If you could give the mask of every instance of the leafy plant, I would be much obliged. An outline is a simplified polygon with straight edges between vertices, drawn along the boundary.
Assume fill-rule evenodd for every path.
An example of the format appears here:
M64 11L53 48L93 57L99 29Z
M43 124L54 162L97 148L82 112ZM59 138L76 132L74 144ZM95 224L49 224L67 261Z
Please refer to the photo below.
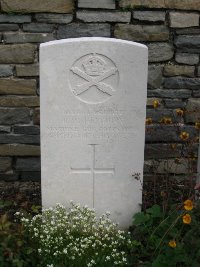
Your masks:
M35 257L39 259L39 264L36 266L44 267L48 266L58 267L62 267L66 266L71 267L84 267L97 266L102 267L125 266L128 262L128 255L129 249L133 247L138 242L132 242L129 233L119 230L116 224L112 223L109 217L109 213L104 214L98 219L96 218L94 210L87 207L82 207L72 202L69 210L59 204L54 208L44 209L42 214L38 214L32 218L23 217L21 220L29 237L29 241L33 249L34 249Z
M154 205L145 211L136 214L134 217L132 229L132 237L139 242L140 246L138 247L135 246L132 252L136 263L140 262L142 267L175 267L177 266L186 267L190 266L195 267L200 266L200 202L198 199L194 204L193 201L188 199L182 204L173 205L167 209L167 211L158 205Z

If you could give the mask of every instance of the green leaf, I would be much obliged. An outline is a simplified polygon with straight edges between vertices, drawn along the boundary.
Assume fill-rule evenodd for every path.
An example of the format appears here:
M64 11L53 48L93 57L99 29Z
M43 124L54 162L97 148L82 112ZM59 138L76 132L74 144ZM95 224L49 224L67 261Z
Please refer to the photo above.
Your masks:
M0 200L0 209L11 206L13 204L11 203L13 202L9 201Z
M36 213L40 213L39 212L41 208L41 206L37 205L32 205L31 208L32 211Z
M172 266L169 261L170 260L163 255L159 255L152 264L152 267L172 267Z
M162 217L162 215L161 210L159 205L153 205L153 206L145 211L149 214L152 214L150 215L154 218L158 218Z
M134 225L138 225L143 224L148 221L150 217L149 215L144 213L145 212L141 212L136 214L135 215L133 219L133 223Z

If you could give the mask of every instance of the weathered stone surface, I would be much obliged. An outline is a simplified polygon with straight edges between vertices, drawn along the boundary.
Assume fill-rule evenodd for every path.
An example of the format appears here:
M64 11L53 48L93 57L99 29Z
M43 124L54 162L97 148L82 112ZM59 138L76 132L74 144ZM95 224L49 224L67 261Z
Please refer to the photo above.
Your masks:
M152 118L153 122L155 123L159 123L164 117L171 118L172 122L173 123L177 122L181 122L182 120L181 116L177 116L176 111L174 110L160 108L158 109L147 109L147 118Z
M17 158L16 165L16 170L21 171L40 171L41 168L40 159L39 157L31 157L29 158Z
M193 91L193 97L200 97L200 89L198 90Z
M180 49L183 52L200 53L200 35L180 35L175 39L175 43L176 47Z
M40 156L40 147L38 146L33 145L17 144L2 144L4 145L0 145L0 155L3 156Z
M149 49L149 62L157 62L170 60L173 56L174 52L174 47L167 43L152 43L148 45L147 45Z
M31 21L31 15L22 15L6 14L0 14L0 23L30 23Z
M36 21L41 22L52 23L63 24L67 24L71 22L73 18L74 17L70 14L57 14L43 13L39 13L41 14L36 14L35 17Z
M0 133L9 133L11 131L11 127L9 126L0 126Z
M38 107L39 105L39 97L35 96L23 97L14 96L10 96L2 97L0 95L0 106L3 107L34 107Z
M20 181L29 181L40 182L41 178L41 172L37 171L33 171L31 172L27 171L23 172L25 171L21 172L20 173Z
M165 88L174 89L195 89L193 90L197 89L198 90L200 86L200 78L192 78L176 77L173 77L169 78L165 78L164 81L164 86Z
M157 8L165 8L174 9L193 10L200 10L200 4L199 0L157 0L120 0L119 4L120 4L121 7L138 7Z
M32 135L39 135L40 133L40 128L37 126L30 125L26 126L20 125L15 126L13 128L13 132L16 134Z
M167 76L179 76L194 77L195 75L195 67L193 66L177 65L165 65L164 70L164 75Z
M189 173L190 169L188 162L188 159L186 159L182 158L178 160L176 159L171 159L163 160L159 161L156 169L156 173L161 174L171 173L174 174L185 174Z
M162 11L134 11L133 14L133 18L138 20L140 21L157 22L163 22L165 21L165 17L166 13Z
M169 15L170 23L170 27L175 28L184 28L196 26L199 26L199 15L198 13L174 12L170 12Z
M16 31L20 28L19 27L17 24L0 24L0 30L1 32L6 31Z
M130 22L131 18L131 12L123 12L115 11L111 12L95 11L90 11L82 10L84 11L79 11L75 14L77 14L77 19L81 20L85 22Z
M58 27L57 38L60 39L66 38L85 37L110 37L111 33L111 29L109 24L83 24L74 23L64 26L60 26Z
M149 90L148 93L148 97L153 97L166 98L170 98L175 99L173 98L178 98L182 99L180 98L186 99L190 97L192 93L191 90L181 89L177 90L171 89L167 90L169 89L158 89L156 90Z
M175 150L172 145L173 144L164 144L160 143L158 144L146 144L145 147L145 159L161 159L174 158L181 157L182 146L181 144L177 144L177 146Z
M19 77L24 77L39 76L39 64L33 64L29 65L17 65L16 68L16 75Z
M111 9L115 9L115 0L100 0L102 1L96 0L78 0L78 7L81 8L96 8Z
M155 174L153 170L152 169L150 174L149 170L145 175L145 179L146 185L147 187L150 182L151 185L156 182L157 185L161 185L161 182L163 185L163 181L165 185L166 183L166 178L168 182L169 181L173 182L173 185L178 187L186 185L185 184L185 182L191 182L191 177L193 181L195 185L196 181L196 174L192 174L193 177L192 178L191 175L188 175L186 178L185 175L177 175L165 173L166 174L157 174L155 177ZM160 193L160 188L158 188L158 189ZM151 167L150 164L149 167Z
M154 183L156 178L157 184L157 186L161 184L160 180L164 182L164 179L168 181L170 180L173 181L173 182L174 187L176 182L176 188L180 187L180 185L184 186L186 181L188 181L188 184L191 184L191 175L193 180L193 184L195 184L196 173L192 174L191 174L191 163L189 166L188 159L184 158L180 159L177 159L157 160L146 160L144 163L144 171L147 175L145 177L148 182ZM194 171L196 168L196 163L192 161L193 169ZM153 176L148 174L153 173Z
M43 1L37 0L31 1L33 0L22 0L24 1L18 0L4 0L2 1L1 2L1 7L2 11L7 12L31 13L38 12L42 12L61 13L65 13L72 12L73 8L73 0L55 0L57 1L47 0Z
M17 45L0 45L0 63L6 64L13 63L17 64L22 63L32 63L34 60L36 46L31 44L19 44Z
M34 109L33 116L33 121L35 125L40 125L40 110L41 109L38 108Z
M0 124L7 125L20 124L28 124L30 121L30 110L27 108L0 108Z
M160 87L162 82L162 74L163 66L161 65L149 65L148 70L148 88L152 89L156 89Z
M3 176L5 177L5 181L1 181L0 184L0 195L1 199L10 199L10 195L18 197L19 195L24 197L25 195L25 199L27 199L29 204L32 203L36 204L37 205L41 205L41 184L38 182L34 182L30 181L26 182L16 181L10 181L6 179L7 175ZM17 173L16 176L18 176ZM16 210L17 212L17 207Z
M198 27L199 28L195 27L190 27L192 28L178 28L176 29L176 33L179 35L200 35L200 28Z
M11 170L12 159L8 157L0 157L0 172L5 172L9 170L10 168Z
M200 66L199 66L197 71L197 75L200 76Z
M9 95L9 94L22 95L35 95L36 93L36 80L32 79L27 80L19 79L0 79L0 95L4 94Z
M187 123L189 122L190 124L190 122L194 123L196 122L200 122L200 99L196 99L190 98L192 99L189 99L187 104L186 107L185 118Z
M181 53L176 53L175 58L176 62L179 63L183 64L192 65L198 64L199 60L199 55L195 54Z
M162 25L137 25L121 24L117 24L114 31L114 36L117 38L134 41L165 41L169 39L169 30L166 26Z
M185 108L186 104L186 102L179 99L164 99L165 107L168 108L175 108L173 109L178 108Z
M146 142L180 142L182 141L180 137L179 136L182 131L189 133L189 138L193 139L193 138L198 136L198 132L195 128L194 126L179 126L178 129L176 125L169 125L161 126L153 125L149 125L147 126L146 135Z
M2 173L0 176L0 181L7 181L5 182L6 184L4 185L7 185L14 181L17 181L19 177L19 175L15 173L16 174L11 173L13 174ZM3 194L4 193L6 193L4 192L8 190L6 187L7 186L2 187L4 188ZM0 186L1 188L1 183ZM5 191L5 187L6 189Z
M23 27L23 31L28 32L44 33L48 33L53 32L54 29L54 25L50 24L42 23L33 23L29 24L24 24Z
M7 77L12 75L13 73L13 66L7 65L0 65L0 77Z
M53 35L54 34L48 33L8 33L4 34L4 41L7 43L39 43L51 41L55 39Z
M23 135L7 134L5 135L3 134L0 135L1 144L35 144L39 145L40 143L40 136L38 135Z

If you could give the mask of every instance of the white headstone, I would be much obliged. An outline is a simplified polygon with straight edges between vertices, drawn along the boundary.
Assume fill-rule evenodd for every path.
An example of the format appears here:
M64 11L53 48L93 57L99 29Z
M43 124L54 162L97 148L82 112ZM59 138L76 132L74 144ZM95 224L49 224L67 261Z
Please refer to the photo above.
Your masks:
M41 147L42 169L42 202L44 207L54 206L57 202L68 206L70 200L95 208L98 215L110 210L112 219L120 224L120 228L129 227L133 214L139 210L142 199L141 183L134 177L139 175L142 181L143 173L146 102L147 70L147 49L145 45L122 40L103 38L78 38L49 42L41 45L40 54L41 88Z

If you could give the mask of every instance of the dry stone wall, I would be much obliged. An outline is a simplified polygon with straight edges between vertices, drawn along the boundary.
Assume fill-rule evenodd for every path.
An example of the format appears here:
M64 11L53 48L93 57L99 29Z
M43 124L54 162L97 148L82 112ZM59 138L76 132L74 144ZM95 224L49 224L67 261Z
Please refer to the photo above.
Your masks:
M42 0L0 0L1 5L0 14L0 36L1 40L0 51L0 184L2 194L10 193L13 184L14 192L20 188L30 191L40 183L40 149L39 126L40 122L39 113L39 66L38 49L40 43L58 39L87 36L114 37L144 43L149 47L149 67L147 117L152 119L153 124L147 126L145 160L144 170L146 179L151 178L154 166L153 161L157 159L156 172L159 176L166 172L166 164L171 166L170 172L178 177L187 172L188 157L182 153L182 141L179 136L181 130L189 133L190 138L198 137L198 130L194 123L200 121L200 1L196 0L91 0ZM193 161L195 174L198 144L194 142L190 150ZM153 104L156 98L160 104L158 108L154 109ZM178 107L184 110L184 115L177 114ZM181 157L180 163L175 165L173 160ZM162 127L156 123L166 118Z

